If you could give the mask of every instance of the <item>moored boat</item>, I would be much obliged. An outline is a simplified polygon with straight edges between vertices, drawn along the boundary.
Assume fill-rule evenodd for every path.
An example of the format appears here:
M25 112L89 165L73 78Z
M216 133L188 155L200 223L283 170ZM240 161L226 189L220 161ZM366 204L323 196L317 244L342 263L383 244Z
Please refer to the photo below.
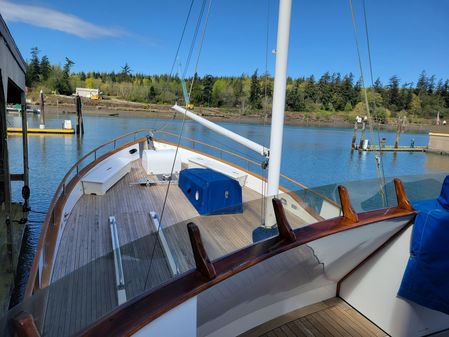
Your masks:
M308 188L280 174L280 161L291 0L281 0L279 23L273 122L270 149L210 124L214 130L259 153L260 161L254 161L229 151L161 130L140 130L110 141L82 157L68 172L57 189L43 226L23 303L13 308L3 320L0 327L5 334L27 336L154 336L197 336L262 335L280 329L286 335L320 335L319 329L327 330L327 335L369 335L421 336L449 329L449 315L396 296L409 255L409 244L416 213L400 179L382 181L382 185L363 182L338 187L334 196ZM297 186L297 190L280 186L281 178ZM330 303L346 301L353 312ZM267 167L268 158L268 178L256 172ZM175 106L176 110L186 115L192 113L187 109ZM422 181L419 190L422 194L429 181ZM434 188L429 194L437 196Z

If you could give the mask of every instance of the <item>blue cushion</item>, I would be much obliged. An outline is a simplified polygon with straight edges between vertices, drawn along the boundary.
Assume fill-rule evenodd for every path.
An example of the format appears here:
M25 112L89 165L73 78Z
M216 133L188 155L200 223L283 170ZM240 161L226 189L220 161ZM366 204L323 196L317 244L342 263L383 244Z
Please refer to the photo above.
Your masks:
M436 200L430 200L413 203L413 206L418 212L413 228L410 253L410 257L402 280L398 295L419 304L434 310L449 314L449 209L447 201L449 200L449 175L444 182L440 197Z

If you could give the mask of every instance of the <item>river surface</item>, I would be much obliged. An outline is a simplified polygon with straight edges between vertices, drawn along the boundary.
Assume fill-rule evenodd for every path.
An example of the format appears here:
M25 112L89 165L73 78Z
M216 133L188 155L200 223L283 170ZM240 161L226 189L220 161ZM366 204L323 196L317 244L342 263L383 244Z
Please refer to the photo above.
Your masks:
M41 224L56 188L68 169L82 156L96 147L122 134L144 128L156 128L164 127L165 131L176 133L180 131L182 124L180 120L171 121L140 118L84 116L85 135L81 138L71 135L51 135L45 136L29 135L29 159L31 195L30 204L33 211L29 217L29 224L25 237L25 243L20 264L25 274L32 262L33 252L37 243ZM353 129L340 128L321 128L294 126L286 126L284 130L284 141L282 165L282 172L303 184L312 187L348 181L376 178L376 170L375 153L362 153L350 150ZM395 153L387 152L382 155L383 169L386 176L418 175L443 171L449 171L449 156L444 156L422 153ZM261 157L237 144L214 133L194 122L186 121L183 128L183 136L192 138L244 155L257 161L261 161ZM229 123L224 122L220 124L252 140L268 147L270 134L269 125ZM10 135L9 142L11 172L22 172L21 137ZM428 145L428 134L403 133L400 140L400 145L410 145L413 138L416 145ZM48 115L46 124L48 128L60 128L64 119L71 119L74 126L76 117L72 114ZM374 137L385 137L387 144L394 144L395 132L381 131L379 136L376 131ZM21 183L13 183L13 196L16 201L21 201ZM20 117L8 115L8 126L20 126ZM39 125L38 116L28 115L30 128ZM370 138L369 130L366 137Z

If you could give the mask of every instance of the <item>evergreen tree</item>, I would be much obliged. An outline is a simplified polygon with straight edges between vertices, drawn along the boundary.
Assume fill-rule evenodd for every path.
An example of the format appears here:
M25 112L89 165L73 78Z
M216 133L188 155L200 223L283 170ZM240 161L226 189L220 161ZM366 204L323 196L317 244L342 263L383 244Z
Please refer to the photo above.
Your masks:
M28 77L28 81L30 85L40 81L41 78L40 63L38 55L40 50L36 47L32 47L34 48L31 48L31 60L28 69L27 69L29 73Z
M47 81L50 75L51 70L51 66L48 57L45 55L44 55L41 60L40 65L40 71L42 76L42 80Z
M318 101L318 90L315 83L315 79L313 75L312 74L305 82L305 87L304 89L305 99L307 99L315 103L316 102Z
M212 95L214 83L214 78L210 75L206 75L203 79L203 97L204 103L210 106L212 99Z
M391 110L398 111L401 109L401 100L399 92L399 78L395 75L390 78L389 85L389 92L388 103Z
M131 76L131 71L132 71L130 67L127 62L126 62L124 66L121 67L121 74L120 72L121 81L129 81Z
M380 94L383 95L383 87L382 83L378 77L374 83L373 88L375 92Z
M56 91L63 95L71 95L73 92L72 88L70 84L70 73L71 67L75 64L72 60L67 57L65 59L66 61L64 65L62 73L62 77L57 79L56 82L55 87Z
M426 72L423 70L419 76L417 84L415 89L415 93L420 96L423 96L428 90L428 80Z
M250 94L249 99L250 104L253 109L260 109L261 107L261 90L258 75L256 70L253 74L251 78Z
M327 110L328 109L331 102L332 95L330 83L331 79L329 73L330 72L327 72L323 74L318 82L319 98L319 100L323 107L323 109Z
M154 86L152 85L149 90L148 94L148 98L149 102L153 103L155 100L156 96L156 92Z

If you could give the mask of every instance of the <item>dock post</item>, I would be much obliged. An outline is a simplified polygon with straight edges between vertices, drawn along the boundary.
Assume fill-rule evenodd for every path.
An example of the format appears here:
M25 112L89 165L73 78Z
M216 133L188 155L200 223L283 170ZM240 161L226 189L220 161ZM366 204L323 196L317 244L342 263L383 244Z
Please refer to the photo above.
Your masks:
M44 94L42 90L40 92L40 129L45 129L45 113L44 98Z
M363 143L365 139L365 137L366 123L365 118L362 123L362 126L361 137L359 145L359 149L363 149Z
M76 94L75 101L77 116L77 120L76 133L77 135L84 134L84 127L82 113L82 105L81 98L78 94L77 96Z
M397 126L395 142L394 147L395 148L397 149L399 145L399 141L400 135L402 128L402 119L403 118L399 117L397 122Z
M356 147L356 138L358 125L357 118L354 124L354 130L352 140L352 146L351 144L352 149L355 149Z

